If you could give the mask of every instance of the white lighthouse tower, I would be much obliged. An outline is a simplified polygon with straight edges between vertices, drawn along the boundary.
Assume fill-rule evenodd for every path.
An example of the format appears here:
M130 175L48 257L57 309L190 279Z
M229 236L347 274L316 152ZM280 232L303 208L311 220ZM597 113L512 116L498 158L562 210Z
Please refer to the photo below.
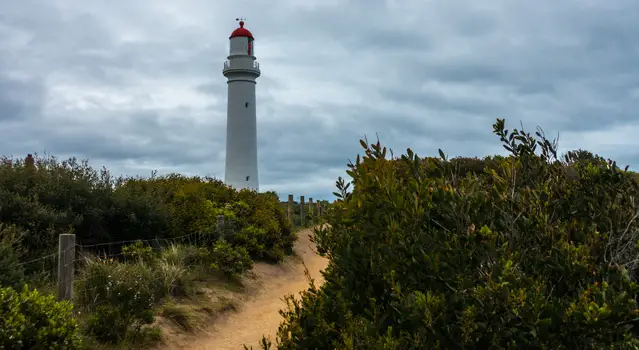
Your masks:
M254 54L254 38L250 31L244 28L244 20L239 20L240 27L233 31L230 37L230 53L224 65L223 74L227 79L228 89L227 122L226 147L225 183L237 189L248 188L259 191L257 149L256 97L256 80L260 75L259 65Z

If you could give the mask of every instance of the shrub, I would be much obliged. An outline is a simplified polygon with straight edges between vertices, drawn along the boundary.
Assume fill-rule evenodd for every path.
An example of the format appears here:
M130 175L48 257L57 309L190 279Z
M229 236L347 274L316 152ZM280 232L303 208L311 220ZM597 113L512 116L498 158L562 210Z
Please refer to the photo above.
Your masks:
M511 156L493 158L494 163L469 162L464 174L440 152L441 159L433 162L419 158L411 150L397 159L387 159L387 150L378 143L370 145L364 141L365 156L350 164L347 172L353 179L353 191L348 193L345 181L338 180L338 201L328 216L329 227L316 230L314 239L320 252L330 258L323 286L312 286L297 299L290 297L278 332L279 348L456 349L521 348L531 349L608 348L637 348L638 286L636 282L639 230L639 203L634 203L639 190L632 175L616 167L616 163L595 160L572 162L569 155L562 162L556 154L557 143L546 140L541 131L536 132L538 140L521 130L506 131L503 120L498 120L493 129Z
M171 210L167 198L166 190L157 184L156 179L119 179L113 184L114 189L106 200L112 203L110 210L105 213L103 220L105 229L109 237L97 241L99 242L124 241L134 239L144 240L149 239L170 237Z
M29 291L26 285L20 293L11 288L0 288L0 348L7 349L81 349L81 339L76 321L72 314L72 304L65 302L57 302L52 295L42 295L37 290Z
M163 283L163 287L167 295L176 296L180 294L184 294L190 289L193 279L193 275L188 272L193 267L202 254L200 250L188 246L172 244L160 252L158 259L157 272Z
M129 245L122 246L122 254L128 259L134 262L143 262L148 264L152 264L155 261L156 257L151 246L146 245L141 241L139 240L134 243Z
M260 229L253 225L249 225L249 226L242 229L238 232L231 235L228 239L235 245L244 247L250 255L254 258L260 258L264 257L265 247L263 243L266 232L264 229Z
M175 192L171 201L172 214L171 229L171 235L175 237L183 235L194 235L203 233L209 231L216 225L217 221L215 207L214 203L203 195L204 188L211 185L200 182L192 182L183 186Z
M217 240L216 227L218 214L225 215L229 229L235 233L251 225L265 231L258 242L262 248L253 255L258 258L281 260L281 251L291 253L295 237L292 233L275 194L271 193L260 194L253 191L236 191L217 180L209 178L189 177L173 174L148 178L113 178L106 169L97 170L90 167L87 161L79 161L74 158L62 161L54 157L40 157L36 155L34 165L26 165L22 159L1 159L0 170L0 222L14 225L31 234L24 236L20 244L25 253L20 257L25 262L51 253L50 248L56 246L58 235L69 230L73 231L79 244L90 245L135 239L174 238L187 236L201 246L209 246ZM118 253L116 245L109 253Z
M208 261L209 252L205 249L186 245L172 244L156 253L142 242L137 242L122 248L129 261L119 262L108 259L88 259L87 264L82 270L77 290L79 302L89 314L87 321L87 332L99 342L118 343L132 339L144 338L143 333L147 330L144 326L153 323L155 314L154 308L163 297L183 295L192 290L195 275L192 270Z
M87 331L102 341L116 342L131 336L136 337L153 318L151 306L160 298L187 294L201 271L210 272L211 262L221 271L230 276L251 269L252 262L246 250L237 245L246 244L254 258L280 261L286 253L292 253L294 238L274 193L261 194L251 191L236 191L216 179L184 176L174 174L144 178L115 178L105 169L93 169L84 161L73 158L61 161L52 156L36 156L33 163L18 159L0 158L0 284L19 287L26 281L45 282L45 272L55 271L55 259L40 259L54 253L60 233L75 232L77 243L86 247L82 253L97 253L88 247L108 247L108 255L115 256L122 251L125 262L96 259L88 261L76 282L76 295L83 317L87 317ZM235 233L246 232L249 239L216 246L215 261L209 249L220 238L216 228L218 215L224 215L226 224L225 236L231 240ZM159 253L142 242L151 239L189 244L172 245ZM111 242L139 240L124 247ZM38 258L38 263L28 263Z
M19 253L20 247L20 241L24 233L22 232L14 226L7 226L1 223L0 224L0 286L10 286L16 288L20 288L23 284L25 279L23 266L20 261Z
M86 264L81 273L77 288L77 296L79 304L90 314L87 324L87 332L101 342L108 342L115 343L124 340L129 332L141 332L142 326L153 323L154 317L153 305L167 292L163 287L163 276L158 276L151 266L141 261L134 263L122 263L100 258L96 259L87 259Z
M179 256L181 261L183 261L186 266L196 266L200 265L205 264L210 260L210 252L208 248L191 245L171 245L168 254L175 254ZM172 253L175 249L176 253Z
M272 192L260 194L253 191L243 190L238 193L239 199L245 203L251 203L242 208L247 218L247 226L242 226L253 231L248 235L254 237L259 248L252 256L262 259L261 258L277 262L281 261L284 257L284 253L291 255L294 243L297 238L292 230L276 194Z
M211 265L212 268L221 272L228 277L244 273L252 268L253 264L249 254L245 248L240 246L232 246L224 240L220 240L215 245L212 252L213 263Z
M57 244L57 232L66 230L71 226L76 232L98 238L105 233L102 220L104 212L110 210L111 204L107 197L110 191L108 172L97 172L89 167L87 161L79 162L74 158L61 162L54 157L35 157L35 166L28 166L21 160L16 159L9 162L4 161L0 169L0 222L14 224L32 233L24 238L23 243L37 258L41 251Z
M205 264L210 260L210 252L208 248L185 244L171 244L164 248L159 252L158 257L159 261L163 261L172 264L187 267L192 267Z

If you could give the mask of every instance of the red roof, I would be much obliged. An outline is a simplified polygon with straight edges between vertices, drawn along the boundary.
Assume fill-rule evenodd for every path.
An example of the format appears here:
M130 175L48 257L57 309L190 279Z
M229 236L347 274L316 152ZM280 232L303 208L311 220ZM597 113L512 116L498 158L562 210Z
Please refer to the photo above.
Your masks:
M240 27L233 31L229 39L236 37L248 37L252 39L254 39L252 33L248 30L244 28L244 21L239 21Z

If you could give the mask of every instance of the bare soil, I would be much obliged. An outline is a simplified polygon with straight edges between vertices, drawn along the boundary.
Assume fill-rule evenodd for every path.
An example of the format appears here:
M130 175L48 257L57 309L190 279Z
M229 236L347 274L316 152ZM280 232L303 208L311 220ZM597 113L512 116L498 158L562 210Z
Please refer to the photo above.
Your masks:
M289 294L296 294L308 288L309 284L304 271L304 265L308 269L310 276L319 284L323 282L321 271L327 267L327 260L317 255L314 251L314 244L309 240L310 229L298 231L298 240L294 248L294 255L285 259L281 264L275 265L263 263L256 263L252 271L243 281L246 290L223 296L236 299L233 310L226 312L219 317L208 327L190 335L177 333L169 334L165 343L160 349L164 350L175 349L205 349L209 350L218 349L243 349L244 344L259 349L258 344L263 335L269 337L274 341L278 326L282 320L279 310L285 307L284 297Z

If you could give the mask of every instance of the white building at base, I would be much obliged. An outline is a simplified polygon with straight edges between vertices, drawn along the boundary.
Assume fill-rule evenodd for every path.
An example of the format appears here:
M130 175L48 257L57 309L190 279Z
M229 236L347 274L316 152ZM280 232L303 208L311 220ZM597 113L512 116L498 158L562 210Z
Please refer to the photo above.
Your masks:
M227 79L228 89L226 146L225 175L225 183L237 189L247 188L259 191L257 148L256 95L256 80L261 74L254 52L254 38L250 31L244 28L244 21L239 21L240 27L233 31L230 37L230 53L224 65L223 74Z

